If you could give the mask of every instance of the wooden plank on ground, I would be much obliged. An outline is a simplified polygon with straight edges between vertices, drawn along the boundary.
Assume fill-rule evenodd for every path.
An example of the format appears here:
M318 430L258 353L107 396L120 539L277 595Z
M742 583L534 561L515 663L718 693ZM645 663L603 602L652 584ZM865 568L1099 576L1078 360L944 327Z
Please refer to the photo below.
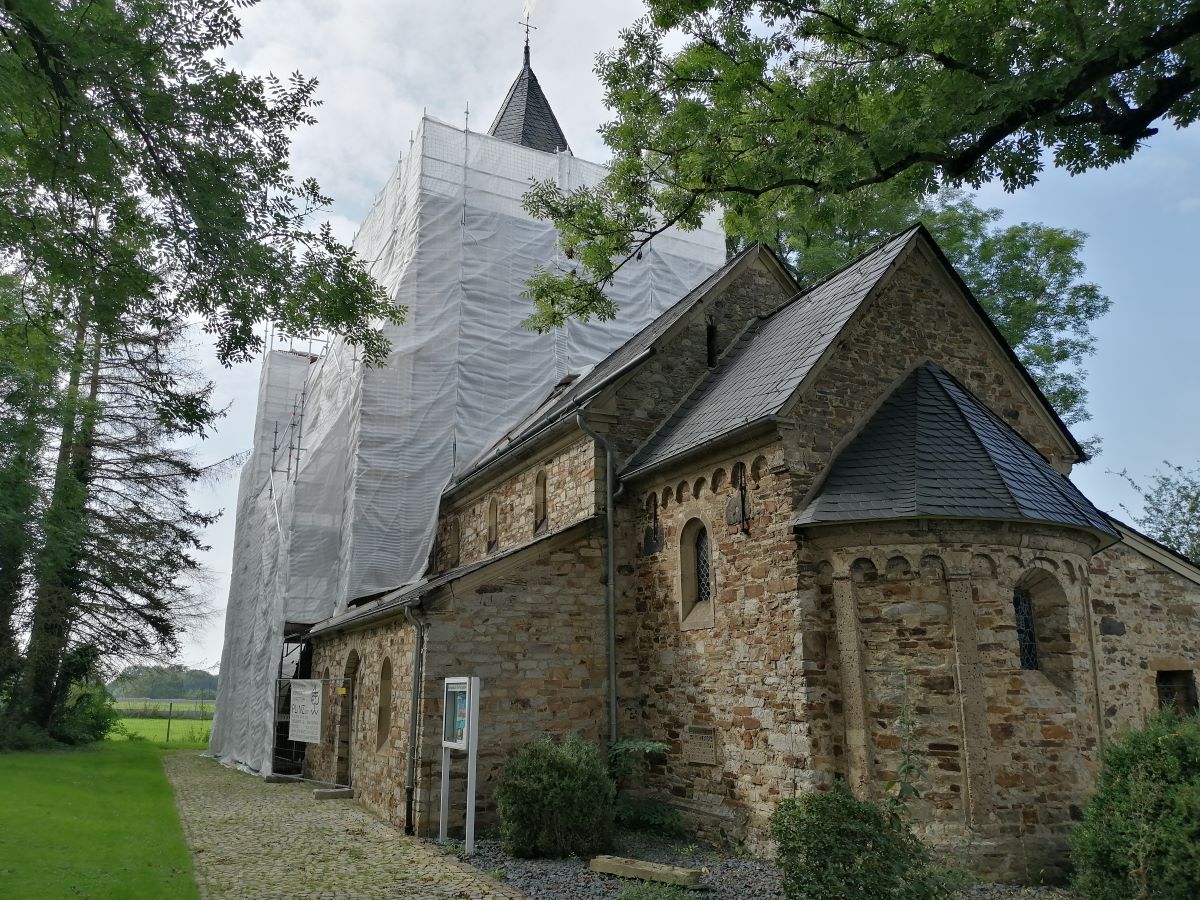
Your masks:
M690 869L643 861L635 859L603 855L592 858L588 867L593 871L630 878L660 882L690 888L700 888L701 873L700 869Z

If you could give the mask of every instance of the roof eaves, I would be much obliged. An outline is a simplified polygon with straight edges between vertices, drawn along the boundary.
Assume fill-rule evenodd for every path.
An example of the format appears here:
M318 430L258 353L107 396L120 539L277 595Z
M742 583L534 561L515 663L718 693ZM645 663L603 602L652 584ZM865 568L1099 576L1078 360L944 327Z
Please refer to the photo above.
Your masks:
M530 540L502 552L453 569L435 578L394 589L373 602L350 609L316 624L308 630L308 637L364 626L402 613L405 607L417 605L425 597L437 590L476 572L480 571L591 523L596 517L590 516L571 523L558 529L537 535Z
M636 479L684 460L700 453L747 437L759 431L766 431L780 422L785 420L776 415L769 414L745 422L697 445L689 446L662 458L652 460L635 468L622 470L618 476L621 481Z

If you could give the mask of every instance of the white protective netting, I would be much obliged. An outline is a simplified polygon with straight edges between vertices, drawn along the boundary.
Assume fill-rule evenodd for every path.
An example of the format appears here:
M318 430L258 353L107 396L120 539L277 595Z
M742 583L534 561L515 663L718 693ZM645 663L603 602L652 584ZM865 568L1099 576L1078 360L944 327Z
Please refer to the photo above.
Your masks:
M566 190L599 181L605 168L564 154L549 154L450 126L426 117L409 153L389 180L357 234L355 248L396 301L409 307L405 325L386 329L392 348L386 367L366 369L352 347L335 341L322 358L277 350L267 354L262 373L253 453L241 476L219 695L209 752L267 773L272 755L274 690L285 622L316 622L344 608L348 601L419 580L425 568L435 527L440 495L456 471L460 472L543 399L565 374L585 368L605 357L724 262L724 235L712 222L696 232L669 232L656 238L641 259L628 265L608 292L621 308L615 322L572 323L553 333L541 336L521 326L532 307L520 295L535 268L570 265L560 254L552 225L528 217L519 201L533 180L556 179Z

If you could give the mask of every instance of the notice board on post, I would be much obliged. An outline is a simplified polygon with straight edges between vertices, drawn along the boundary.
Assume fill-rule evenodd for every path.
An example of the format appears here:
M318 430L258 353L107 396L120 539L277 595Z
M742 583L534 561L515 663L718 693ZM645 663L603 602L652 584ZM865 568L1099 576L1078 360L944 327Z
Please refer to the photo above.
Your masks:
M323 681L316 679L291 679L289 726L289 739L293 741L318 743L322 740L323 703Z

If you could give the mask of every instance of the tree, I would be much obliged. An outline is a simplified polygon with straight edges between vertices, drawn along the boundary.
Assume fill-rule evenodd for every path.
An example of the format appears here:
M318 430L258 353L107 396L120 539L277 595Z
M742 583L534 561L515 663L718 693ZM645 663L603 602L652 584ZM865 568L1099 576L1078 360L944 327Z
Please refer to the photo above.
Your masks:
M0 329L0 387L15 413L0 416L0 485L22 488L0 498L0 684L9 717L44 728L54 725L74 680L110 655L168 655L197 606L189 585L196 575L201 530L213 517L190 508L186 487L213 470L198 465L180 442L203 437L220 413L210 407L210 390L177 362L185 322L198 321L214 338L220 362L250 359L261 347L260 322L296 336L328 331L359 345L367 362L380 362L388 348L377 321L400 322L404 310L391 303L350 248L310 221L330 203L314 180L293 177L287 166L291 132L313 121L315 82L300 76L251 78L226 66L219 55L241 32L231 4L198 0L0 0L0 271L7 293ZM19 630L29 637L21 659L12 653ZM35 335L29 359L23 358L22 335Z
M0 0L0 219L0 260L27 285L55 286L73 303L93 288L97 279L157 284L153 302L140 309L143 322L154 327L196 316L215 337L219 359L226 363L251 357L261 345L257 324L270 320L280 332L304 335L326 330L361 344L366 359L380 361L388 346L372 319L398 321L403 311L391 304L350 249L334 239L327 224L313 230L308 222L330 203L313 179L297 179L287 169L291 132L313 121L315 82L302 76L251 78L227 66L219 55L241 32L231 4L186 0L62 0Z
M1200 113L1200 2L1068 3L881 3L858 0L649 0L650 14L622 33L620 47L599 57L596 68L614 117L601 131L614 156L609 175L593 188L564 193L552 183L538 183L526 198L531 213L554 219L573 270L540 273L530 282L534 326L550 327L572 317L611 316L616 312L602 291L618 269L667 226L697 227L705 213L724 206L734 219L754 206L787 211L790 231L822 232L850 208L876 205L876 189L916 201L943 187L980 184L997 178L1009 191L1035 182L1047 154L1073 174L1129 159L1163 117L1182 128ZM668 53L666 45L682 40L682 49Z
M1200 566L1200 467L1189 470L1164 460L1165 471L1161 470L1153 475L1147 487L1136 481L1125 471L1119 473L1142 497L1143 507L1140 515L1130 514L1135 524L1148 535Z
M947 190L929 198L915 198L882 186L827 201L819 223L795 207L775 208L771 200L742 205L725 216L735 248L750 241L762 241L784 257L801 283L809 283L918 219L925 223L960 274L1068 425L1088 420L1082 361L1095 350L1089 324L1107 311L1112 304L1096 284L1085 280L1085 267L1080 257L1086 234L1030 222L1006 227L997 225L1002 210L980 208L966 192Z

